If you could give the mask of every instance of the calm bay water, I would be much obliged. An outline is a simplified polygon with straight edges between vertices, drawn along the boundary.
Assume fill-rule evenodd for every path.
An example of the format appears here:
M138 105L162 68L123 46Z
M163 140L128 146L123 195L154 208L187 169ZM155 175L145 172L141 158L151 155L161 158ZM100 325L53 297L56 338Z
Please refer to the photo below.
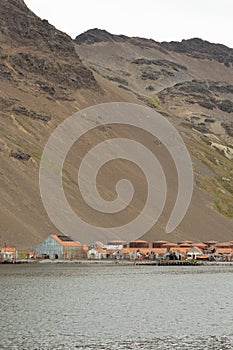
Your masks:
M100 350L137 349L152 350L175 349L214 349L218 350L233 349L233 267L218 267L214 266L206 267L109 266L88 266L53 264L37 264L33 265L0 265L0 281L1 285L0 302L1 311L0 326L0 349L48 350L55 349L61 350L68 349L96 349Z

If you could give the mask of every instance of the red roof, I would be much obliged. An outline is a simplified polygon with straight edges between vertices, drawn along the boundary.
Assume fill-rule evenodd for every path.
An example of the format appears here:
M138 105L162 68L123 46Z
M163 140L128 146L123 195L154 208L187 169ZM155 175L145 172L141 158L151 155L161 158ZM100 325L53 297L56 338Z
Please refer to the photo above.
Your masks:
M106 253L106 250L101 248L94 248L90 250L93 250L99 253Z
M233 248L233 242L221 242L223 243L218 243L217 242L216 247L221 248Z
M188 249L188 247L184 248L180 247L172 247L171 246L170 251L175 251L179 253L188 254L186 253L190 250L190 246Z
M193 245L187 242L186 243L182 243L178 245L181 247L186 247L191 248Z
M98 241L95 241L97 242L93 243L101 248L105 248L105 246L102 242Z
M135 250L134 248L123 248L119 251L123 254L128 254L132 251L136 251Z
M162 246L163 248L168 247L179 247L178 244L170 242L166 242L168 243L162 244Z
M147 254L153 252L157 254L165 254L167 250L166 248L122 248L120 251L124 254L129 254L131 252L138 252L138 251L143 254Z
M135 242L140 243L148 243L148 241L142 240L136 240L129 242L131 243Z
M230 248L217 248L215 253L216 255L221 254L232 254L233 256L233 250Z
M64 241L60 239L57 235L53 234L51 234L51 237L55 240L60 244L63 246L70 246L75 247L73 246L78 247L79 245L79 247L83 245L80 242L76 241Z
M16 251L15 247L2 247L2 252L8 253L12 253L16 252Z
M201 248L207 248L208 247L205 243L201 242L197 242L199 243L193 243L193 246Z
M185 241L181 241L177 242L178 245L185 244L192 244L193 242L192 241L184 240Z
M205 241L204 243L208 245L215 245L219 242L215 241Z
M116 252L117 251L119 250L116 249L110 249L106 250L107 255L108 254L112 254Z
M199 253L203 254L203 252L201 248L195 245L189 249L192 250L192 248L196 249Z

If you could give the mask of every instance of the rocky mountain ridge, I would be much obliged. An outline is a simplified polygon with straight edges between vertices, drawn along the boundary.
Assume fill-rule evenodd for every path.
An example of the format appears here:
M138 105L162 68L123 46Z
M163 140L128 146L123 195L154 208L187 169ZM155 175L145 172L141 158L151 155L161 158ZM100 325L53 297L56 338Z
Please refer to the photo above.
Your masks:
M186 54L186 55L200 59L213 59L219 62L224 64L227 68L233 65L233 49L221 44L215 44L199 38L194 38L186 40L185 39L180 42L173 41L169 42L156 42L155 40L136 37L130 37L123 35L118 35L112 34L104 30L95 28L87 31L79 35L75 39L75 43L79 45L86 44L90 45L91 44L103 42L129 42L136 45L140 45L146 47L160 47L161 51L164 50L164 52L168 51Z
M173 42L162 42L163 47L167 48L168 50L186 54L199 59L213 59L223 64L227 67L233 67L233 49L221 44L214 44L202 39L198 38L194 38L187 40L183 40L180 42L171 41Z

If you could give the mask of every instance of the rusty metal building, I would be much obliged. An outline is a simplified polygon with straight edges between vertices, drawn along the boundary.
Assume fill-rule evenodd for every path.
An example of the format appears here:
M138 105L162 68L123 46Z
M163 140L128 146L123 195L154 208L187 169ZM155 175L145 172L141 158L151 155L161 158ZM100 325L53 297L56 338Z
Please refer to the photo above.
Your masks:
M39 258L61 259L81 259L84 257L84 253L83 246L80 242L74 241L71 237L63 235L59 235L51 234L34 249L34 253L38 253Z

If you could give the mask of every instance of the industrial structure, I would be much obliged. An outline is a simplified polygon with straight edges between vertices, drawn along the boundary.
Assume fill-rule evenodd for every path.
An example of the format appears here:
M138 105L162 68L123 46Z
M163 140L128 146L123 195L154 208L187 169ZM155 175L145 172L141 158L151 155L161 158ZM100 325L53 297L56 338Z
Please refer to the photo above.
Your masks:
M79 241L74 241L71 237L64 235L59 235L51 234L34 249L34 253L36 253L38 257L42 258L59 259L80 259L85 258L85 252L84 247Z
M129 247L132 248L149 248L149 243L148 241L140 240L134 240L136 241L132 241L129 243Z

